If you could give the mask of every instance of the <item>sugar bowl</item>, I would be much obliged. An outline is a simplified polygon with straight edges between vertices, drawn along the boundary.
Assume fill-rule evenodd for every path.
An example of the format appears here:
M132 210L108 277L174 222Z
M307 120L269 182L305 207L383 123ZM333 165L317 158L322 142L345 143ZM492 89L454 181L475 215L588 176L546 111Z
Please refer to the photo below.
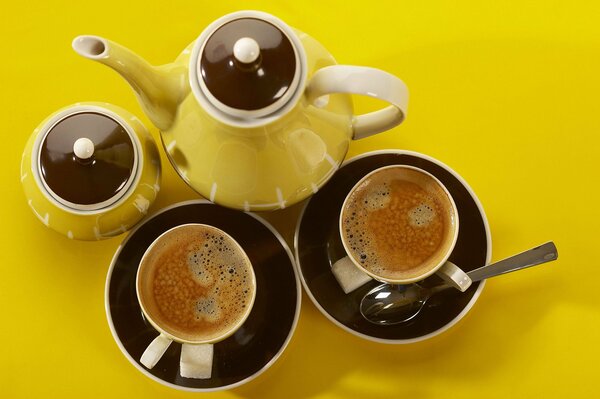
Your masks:
M85 102L72 105L59 110L49 116L36 128L26 144L22 157L21 168L21 182L29 205L33 212L42 223L71 239L98 240L118 235L128 230L145 215L160 189L161 165L157 145L140 120L126 110L108 103Z

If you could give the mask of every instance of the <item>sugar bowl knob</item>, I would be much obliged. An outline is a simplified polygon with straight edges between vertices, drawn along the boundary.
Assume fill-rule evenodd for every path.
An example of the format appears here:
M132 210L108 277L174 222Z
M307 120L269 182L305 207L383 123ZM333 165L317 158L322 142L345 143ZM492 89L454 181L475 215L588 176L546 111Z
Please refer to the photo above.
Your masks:
M73 152L78 159L87 160L93 156L94 152L94 143L90 139L85 137L81 137L74 142L73 148Z

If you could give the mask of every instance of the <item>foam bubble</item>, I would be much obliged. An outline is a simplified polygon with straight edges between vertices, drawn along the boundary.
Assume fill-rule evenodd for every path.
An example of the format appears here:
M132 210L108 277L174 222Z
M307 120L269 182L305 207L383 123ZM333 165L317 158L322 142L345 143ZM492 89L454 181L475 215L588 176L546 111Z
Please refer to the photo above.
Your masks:
M204 253L203 249L192 251L188 254L188 265L196 282L202 286L206 287L213 284L215 279L214 272L215 272L214 268L210 267L211 259L206 256L208 255Z
M386 184L380 186L374 187L366 193L363 200L366 209L371 212L379 210L385 208L389 205L391 199L390 195L390 191Z
M435 204L432 204L433 200L429 201L431 202L426 203L422 203L408 211L409 220L412 226L419 227L424 227L428 226L431 222L435 220L436 214L435 208Z
M205 298L201 298L197 300L195 305L196 309L196 320L205 320L209 322L215 322L222 318L221 312L221 308L218 302L217 297L213 296Z

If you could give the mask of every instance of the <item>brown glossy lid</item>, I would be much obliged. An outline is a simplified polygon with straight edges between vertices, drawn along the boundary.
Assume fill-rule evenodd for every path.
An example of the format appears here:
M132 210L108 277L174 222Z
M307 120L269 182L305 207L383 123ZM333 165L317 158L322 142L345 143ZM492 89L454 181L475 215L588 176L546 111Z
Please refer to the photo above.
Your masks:
M41 144L39 158L40 175L46 186L58 201L69 206L88 206L84 209L97 209L116 201L129 185L135 171L135 155L134 144L127 130L114 119L104 114L93 112L80 112L66 117L52 126Z
M273 24L261 19L248 17L236 19L220 26L208 37L201 55L199 65L201 78L211 95L222 104L235 110L254 111L264 109L289 96L288 91L293 90L294 77L300 73L297 57L292 42L282 30Z

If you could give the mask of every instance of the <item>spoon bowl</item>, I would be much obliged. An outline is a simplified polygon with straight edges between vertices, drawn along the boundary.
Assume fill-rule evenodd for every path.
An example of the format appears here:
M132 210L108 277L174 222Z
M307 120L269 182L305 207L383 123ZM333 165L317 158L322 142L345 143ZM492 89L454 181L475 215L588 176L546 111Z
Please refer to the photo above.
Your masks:
M431 296L428 289L424 288L417 284L403 285L394 285L382 284L371 290L368 294L370 297L365 296L361 302L360 312L368 320L376 324L385 325L392 325L409 321L418 315L424 307L425 303Z

